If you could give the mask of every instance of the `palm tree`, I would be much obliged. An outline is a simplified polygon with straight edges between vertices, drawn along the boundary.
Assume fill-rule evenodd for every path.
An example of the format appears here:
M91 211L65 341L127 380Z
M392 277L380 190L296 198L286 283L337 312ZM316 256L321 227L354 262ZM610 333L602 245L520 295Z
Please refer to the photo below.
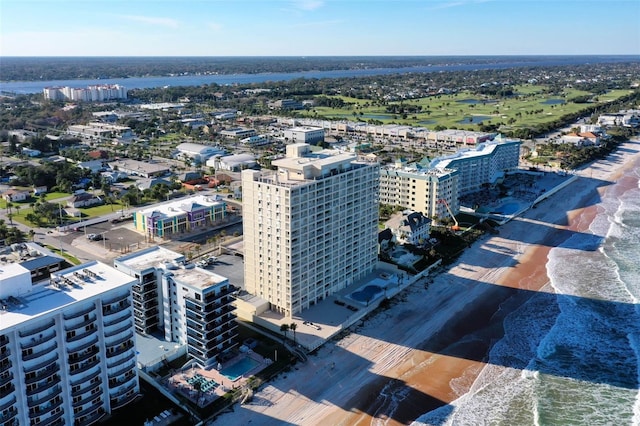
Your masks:
M289 325L289 329L293 332L293 337L294 347L296 344L296 333L295 333L297 328L297 324L296 323L292 323Z
M35 234L35 231L32 229L30 229L28 233L29 237L33 243L34 240Z
M283 332L283 346L286 340L286 336L289 329L289 325L287 324L282 324L280 327L280 331Z

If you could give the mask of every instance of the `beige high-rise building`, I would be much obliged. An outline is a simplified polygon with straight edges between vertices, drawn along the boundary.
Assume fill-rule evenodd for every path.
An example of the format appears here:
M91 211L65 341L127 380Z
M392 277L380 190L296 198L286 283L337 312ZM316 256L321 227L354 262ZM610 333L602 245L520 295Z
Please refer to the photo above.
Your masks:
M356 154L332 150L313 152L308 144L292 144L287 147L286 158L273 161L276 171L260 171L246 170L242 172L245 290L268 301L272 310L290 317L364 277L374 270L377 260L379 164L359 160Z
M419 168L416 164L408 165L398 162L380 169L380 203L402 207L419 212L430 218L436 216L441 218L448 217L447 205L441 201L445 200L451 210L455 215L459 210L458 192L459 182L459 171L447 169Z

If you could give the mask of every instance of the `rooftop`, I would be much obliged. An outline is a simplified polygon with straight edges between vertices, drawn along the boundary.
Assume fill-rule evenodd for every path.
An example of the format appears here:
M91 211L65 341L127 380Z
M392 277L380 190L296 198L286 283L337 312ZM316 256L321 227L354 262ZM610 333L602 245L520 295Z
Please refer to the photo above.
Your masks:
M179 263L184 261L184 255L171 251L159 246L155 246L124 256L119 257L114 261L136 271L144 271L151 268L155 268L162 264L175 262Z
M50 282L46 284L34 285L30 293L17 296L11 296L2 300L2 309L0 309L0 333L4 333L24 322L56 311L60 311L75 303L91 299L105 292L121 287L127 287L136 282L135 278L129 276L99 261L94 261L66 269L52 274Z
M216 205L222 207L226 204L222 201L217 200L213 197L204 195L197 195L188 198L174 201L154 206L139 212L146 216L163 216L167 218L181 215L188 211L193 211L195 207L200 206L209 208Z
M207 288L228 282L227 278L217 274L201 268L195 267L191 264L190 265L186 265L178 269L172 269L173 277L175 281L183 285L187 285L199 290L203 290Z
M475 149L464 149L460 150L454 154L437 158L431 162L431 167L440 168L447 168L453 160L462 159L484 156L494 152L497 147L516 143L518 144L522 143L518 140L496 140L479 144Z

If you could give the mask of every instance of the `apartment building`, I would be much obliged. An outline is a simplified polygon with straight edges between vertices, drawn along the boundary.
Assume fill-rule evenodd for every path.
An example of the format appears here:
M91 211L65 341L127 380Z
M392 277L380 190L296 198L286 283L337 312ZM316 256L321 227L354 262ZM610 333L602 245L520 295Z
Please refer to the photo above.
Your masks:
M127 89L123 86L116 84L108 84L106 85L93 85L86 88L62 87L48 87L43 89L44 100L60 100L83 101L87 102L96 101L101 101L117 99L127 99Z
M296 127L284 130L284 138L289 142L296 143L300 143L315 144L324 141L325 133L324 129L320 128L312 127Z
M204 368L215 366L220 360L220 356L228 352L238 344L237 323L235 319L232 294L235 290L227 278L185 262L185 256L157 246L115 259L114 266L117 270L135 278L137 282L132 286L135 325L136 331L141 334L153 334L161 336L164 340L187 346L187 355Z
M291 144L286 147L286 157L272 162L275 171L260 171L246 170L242 173L244 248L244 278L246 291L269 302L271 310L290 317L364 277L374 270L377 260L377 241L379 164L359 160L356 154L330 150L312 152L309 144Z
M406 164L400 160L390 165L386 166L380 170L380 203L389 205L398 206L418 212L430 218L435 216L440 217L448 217L448 212L446 206L441 200L445 200L455 215L459 210L459 172L448 168L438 169L420 166L419 164Z
M508 171L517 169L519 164L521 140L505 140L498 138L492 141L480 144L475 149L463 149L452 155L437 158L431 162L430 167L441 170L450 169L459 171L459 192L461 196L478 190L486 183L494 183Z
M0 420L3 425L92 425L113 411L135 400L139 393L131 302L131 287L135 280L98 260L53 273L48 282L32 286L28 270L2 270L3 297L0 303Z

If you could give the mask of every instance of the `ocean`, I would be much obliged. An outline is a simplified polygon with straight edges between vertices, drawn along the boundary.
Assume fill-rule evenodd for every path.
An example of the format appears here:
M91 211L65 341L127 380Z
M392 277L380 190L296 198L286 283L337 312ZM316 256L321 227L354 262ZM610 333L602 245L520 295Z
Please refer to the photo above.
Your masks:
M560 245L550 250L546 266L550 283L508 315L504 321L504 336L492 346L488 362L467 393L451 403L420 417L414 424L447 425L640 425L640 252L640 158L612 185L605 187L605 191L597 202L597 214L587 231L567 233L568 238Z

